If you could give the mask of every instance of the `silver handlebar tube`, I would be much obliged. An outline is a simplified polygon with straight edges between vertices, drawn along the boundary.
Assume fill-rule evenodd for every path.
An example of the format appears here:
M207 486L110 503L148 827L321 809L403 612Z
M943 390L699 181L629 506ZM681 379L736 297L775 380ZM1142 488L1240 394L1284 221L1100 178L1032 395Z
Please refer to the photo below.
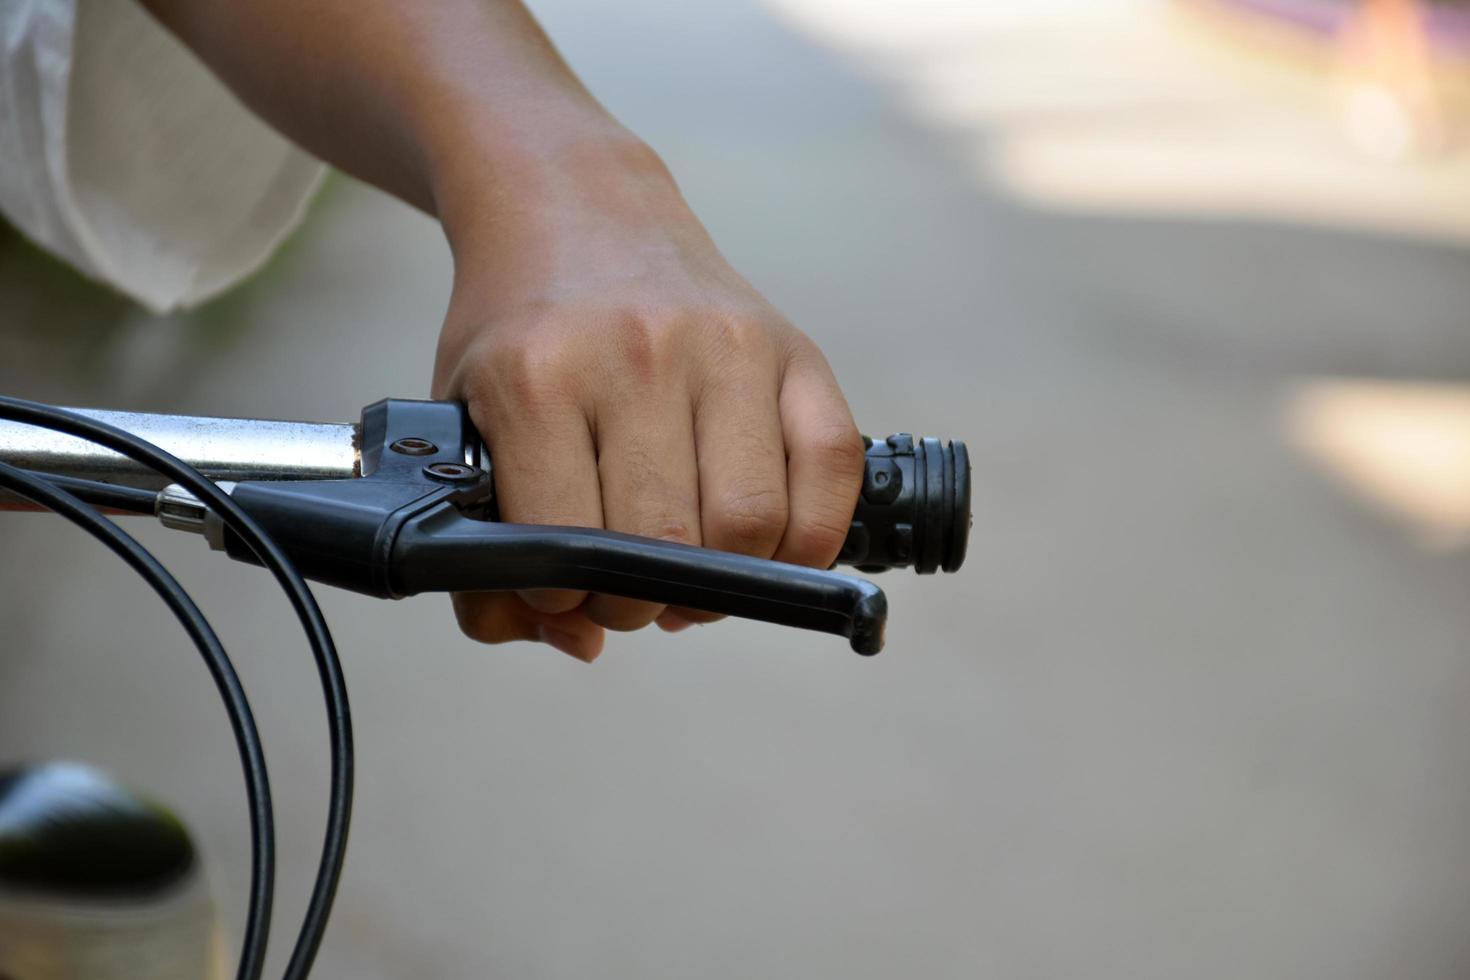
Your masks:
M200 470L205 476L219 482L350 479L361 475L360 436L358 425L179 416L80 409L70 411L114 425L156 445ZM74 437L19 423L0 421L0 461L25 469L152 490L161 490L169 481L121 455ZM16 503L13 498L0 497L0 508Z

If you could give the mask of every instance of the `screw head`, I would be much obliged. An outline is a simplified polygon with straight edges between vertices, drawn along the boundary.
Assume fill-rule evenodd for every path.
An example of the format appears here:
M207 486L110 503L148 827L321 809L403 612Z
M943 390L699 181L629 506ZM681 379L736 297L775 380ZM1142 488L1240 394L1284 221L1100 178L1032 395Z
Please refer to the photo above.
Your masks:
M390 450L396 453L411 456L424 456L433 455L438 451L438 447L428 440L420 437L406 437L397 440L389 446Z
M472 467L458 463L442 462L428 465L424 467L424 472L430 477L440 481L457 482L471 482L482 476L480 471Z

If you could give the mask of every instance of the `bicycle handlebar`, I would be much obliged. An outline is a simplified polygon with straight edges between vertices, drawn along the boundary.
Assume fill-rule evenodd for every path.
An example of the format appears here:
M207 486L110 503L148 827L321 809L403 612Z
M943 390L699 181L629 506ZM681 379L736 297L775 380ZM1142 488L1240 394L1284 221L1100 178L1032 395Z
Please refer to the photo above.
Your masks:
M876 653L881 646L886 601L876 585L849 576L599 530L513 525L497 521L492 462L460 404L386 399L366 408L358 425L180 417L79 410L151 441L227 487L233 498L276 538L306 577L374 596L394 598L423 592L571 588L626 596L846 635L859 653ZM900 435L869 442L861 497L838 562L871 572L907 566L924 573L957 571L964 559L970 524L969 462L965 444ZM120 456L71 437L0 422L0 461L41 472L158 490L156 512L167 526L204 532L212 545L243 561L254 557L200 502Z

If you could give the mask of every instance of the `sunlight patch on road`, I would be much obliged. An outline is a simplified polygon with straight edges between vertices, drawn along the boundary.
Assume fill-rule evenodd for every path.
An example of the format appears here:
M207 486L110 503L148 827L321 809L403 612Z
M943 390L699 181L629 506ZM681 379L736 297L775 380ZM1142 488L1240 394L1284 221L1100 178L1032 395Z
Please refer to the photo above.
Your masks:
M1029 0L1023 3L987 3L956 0L763 0L780 18L809 36L850 54L866 69L895 84L918 119L965 136L978 174L989 183L1039 206L1112 212L1248 217L1387 231L1455 241L1470 241L1470 147L1410 161L1388 159L1408 144L1382 99L1339 71L1331 46L1308 49L1301 40L1257 27L1243 35L1189 5L1167 0ZM1385 153L1364 152L1363 140L1378 140Z
M1428 547L1461 547L1470 542L1470 386L1443 384L1342 379L1319 379L1301 383L1287 402L1285 425L1292 444L1363 500L1411 527Z

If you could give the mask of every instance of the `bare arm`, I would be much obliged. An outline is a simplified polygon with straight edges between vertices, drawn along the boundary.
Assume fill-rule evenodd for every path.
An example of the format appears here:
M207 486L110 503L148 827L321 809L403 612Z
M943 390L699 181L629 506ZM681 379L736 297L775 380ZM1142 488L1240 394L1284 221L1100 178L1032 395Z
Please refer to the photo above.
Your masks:
M475 169L475 180L491 186L527 167L579 145L632 140L580 84L521 3L496 0L437 0L433 3L403 3L390 0L251 0L140 0L147 9L200 56L254 111L310 152L432 214L441 213L437 202L462 170Z
M438 349L434 393L464 399L497 461L497 488L505 520L603 527L817 566L829 565L840 548L859 490L863 448L845 401L820 351L729 267L687 206L659 158L608 114L575 78L522 5L514 0L313 0L141 0L259 114L307 150L440 218L455 256L455 286ZM603 628L635 629L654 621L671 630L708 617L621 598L542 592L457 597L456 609L465 632L487 642L538 638L588 661L601 651Z

